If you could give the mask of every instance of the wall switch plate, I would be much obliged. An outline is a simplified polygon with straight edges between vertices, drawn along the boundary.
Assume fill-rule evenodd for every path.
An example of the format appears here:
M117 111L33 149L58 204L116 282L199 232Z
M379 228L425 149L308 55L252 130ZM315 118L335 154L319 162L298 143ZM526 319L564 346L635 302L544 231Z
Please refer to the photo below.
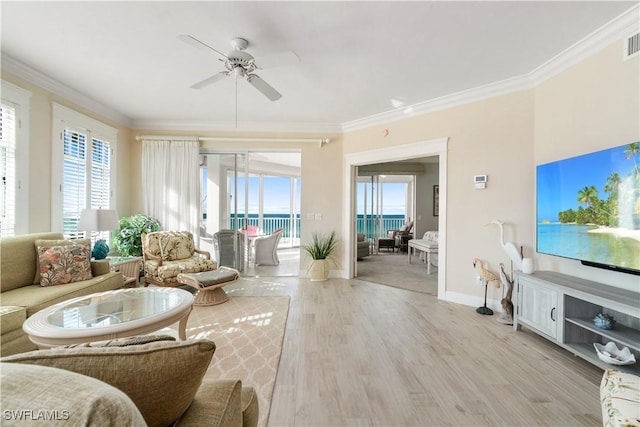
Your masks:
M485 189L486 187L486 183L488 180L488 176L486 175L475 175L474 177L474 181L475 189Z

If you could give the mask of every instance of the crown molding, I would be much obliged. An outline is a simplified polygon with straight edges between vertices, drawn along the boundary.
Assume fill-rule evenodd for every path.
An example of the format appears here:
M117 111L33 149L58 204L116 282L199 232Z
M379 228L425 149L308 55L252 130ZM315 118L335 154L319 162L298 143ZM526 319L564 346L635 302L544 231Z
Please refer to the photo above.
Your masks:
M120 125L131 128L131 119L110 107L52 78L2 52L1 57L1 64L2 70L10 73L31 83L51 92L92 112L111 120Z
M633 33L640 31L640 4L637 4L622 14L605 24L557 55L530 72L529 75L536 86L550 78L573 66L611 44L621 40Z
M199 122L193 121L163 120L151 119L153 120L134 120L132 123L133 128L137 130L146 130L163 131L179 129L185 131L230 132L228 131L287 133L294 133L298 134L303 133L311 134L316 133L321 133L342 134L342 128L340 124L322 123L288 123L276 122L272 123L260 122L240 122L236 128L232 123L226 122L205 121Z
M546 62L525 75L520 76L462 91L430 100L343 123L342 128L343 132L347 132L383 124L407 118L450 108L534 87L576 64L612 43L638 31L640 27L640 3L599 28Z
M343 132L347 132L417 116L458 106L529 88L533 87L533 83L530 76L526 75L508 79L444 96L386 112L377 114L343 123L342 128Z

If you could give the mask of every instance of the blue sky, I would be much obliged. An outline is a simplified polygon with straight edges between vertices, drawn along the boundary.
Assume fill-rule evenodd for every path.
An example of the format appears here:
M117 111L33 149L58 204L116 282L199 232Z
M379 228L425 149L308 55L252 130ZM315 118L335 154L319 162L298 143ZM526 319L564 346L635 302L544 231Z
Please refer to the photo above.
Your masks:
M279 177L265 176L263 181L264 187L264 213L289 213L290 209L290 191L291 181L289 177ZM258 203L259 199L258 194L259 188L258 181L258 177L249 177L249 213L258 213ZM243 213L245 200L244 193L245 182L243 177L238 177L238 211ZM206 187L207 183L206 176L206 169L203 169L203 192L206 193ZM299 211L300 193L300 187L298 184L298 195L297 202Z
M383 213L388 215L392 214L397 215L401 215L405 214L406 208L406 195L407 183L383 183L382 192L383 190ZM364 214L364 199L365 183L358 183L357 190L358 194L357 203L357 214ZM367 198L367 212L371 214L371 184L366 184Z
M616 172L624 179L632 171L634 164L633 159L626 160L624 152L627 145L537 166L537 218L538 222L544 220L557 221L558 212L570 209L576 210L579 206L578 193L583 187L593 185L598 191L598 197L605 200L609 195L603 191L607 179L611 173Z
M279 177L265 176L263 180L264 190L264 208L263 212L266 214L273 213L290 213L290 193L291 181L289 177ZM258 213L259 189L257 177L249 177L249 213ZM239 176L238 183L238 191L239 195L238 206L241 213L244 209L244 178ZM299 209L299 188L298 190L298 211Z

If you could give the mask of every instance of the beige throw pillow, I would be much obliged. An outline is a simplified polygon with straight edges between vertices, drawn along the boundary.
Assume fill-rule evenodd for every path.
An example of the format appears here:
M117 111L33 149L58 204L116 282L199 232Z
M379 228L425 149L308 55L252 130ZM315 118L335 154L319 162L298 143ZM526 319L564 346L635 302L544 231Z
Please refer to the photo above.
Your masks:
M170 425L184 413L191 403L213 356L215 349L215 342L205 339L172 342L168 341L159 341L146 344L121 347L92 347L58 348L28 352L3 358L2 362L28 363L59 368L79 373L96 378L121 390L131 398L150 427Z
M144 419L130 398L121 390L90 377L67 371L50 367L30 365L18 363L2 363L0 369L3 378L0 384L2 399L2 426L9 426L83 426L92 427L115 426L144 426Z

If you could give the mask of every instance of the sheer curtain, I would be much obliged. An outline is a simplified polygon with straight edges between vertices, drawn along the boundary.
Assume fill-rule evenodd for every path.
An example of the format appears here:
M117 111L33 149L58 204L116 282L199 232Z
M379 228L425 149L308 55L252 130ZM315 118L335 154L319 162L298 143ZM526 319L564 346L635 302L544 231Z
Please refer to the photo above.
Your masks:
M195 138L191 140L184 139L178 140L142 140L142 168L143 206L145 214L159 220L163 230L191 231L197 243L200 220L200 197L199 141Z

